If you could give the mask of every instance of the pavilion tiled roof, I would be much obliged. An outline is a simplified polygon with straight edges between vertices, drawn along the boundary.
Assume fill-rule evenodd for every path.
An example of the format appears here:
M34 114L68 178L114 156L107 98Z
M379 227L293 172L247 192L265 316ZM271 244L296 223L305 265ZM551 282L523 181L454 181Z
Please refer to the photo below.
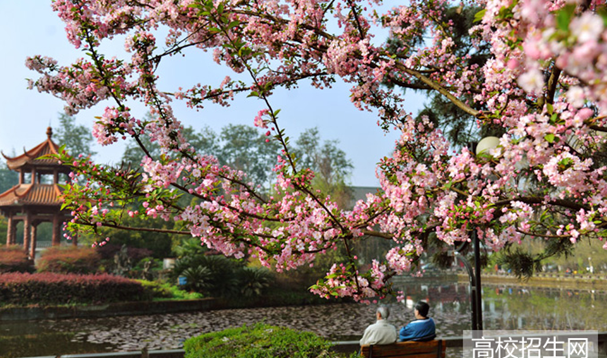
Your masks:
M61 188L55 184L37 184L23 184L17 185L0 195L0 207L14 206L33 205L56 206L60 206L62 203L60 196L62 192Z
M52 130L49 126L46 133L47 135L47 140L46 140L35 147L31 149L16 157L9 157L2 153L3 157L6 159L6 163L9 169L16 170L25 166L54 166L63 167L69 171L68 167L61 166L56 159L46 158L41 160L40 157L50 154L58 154L59 146L51 139L52 135Z

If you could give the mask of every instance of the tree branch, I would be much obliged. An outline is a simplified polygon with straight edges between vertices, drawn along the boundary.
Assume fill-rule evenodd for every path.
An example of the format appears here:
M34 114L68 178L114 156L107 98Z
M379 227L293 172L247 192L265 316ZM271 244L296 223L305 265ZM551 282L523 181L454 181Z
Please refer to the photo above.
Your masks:
M163 229L144 227L134 227L108 223L104 222L101 227L108 227L122 230L135 231L153 232L171 234L184 235L188 235L192 236L191 231L181 231L177 230ZM82 225L88 226L97 227L96 223L77 222L77 224Z
M364 230L362 231L365 235L377 237L385 239L391 240L395 237L392 235L380 232L369 230Z
M520 197L511 199L501 200L495 203L495 206L505 206L515 201L520 201L529 204L543 204L559 206L571 209L578 210L584 209L586 210L590 210L590 207L587 205L583 205L572 202L567 200L559 199L552 199L547 201L542 198L532 197Z
M410 75L418 79L450 100L454 104L462 110L470 115L480 119L484 119L486 117L481 112L474 109L469 106L457 98L452 94L448 90L432 80L417 71L410 69L406 67L400 63L396 63L396 67Z
M557 85L558 85L558 81L561 71L553 62L551 73L547 85L547 89L545 95L538 100L538 106L541 110L545 103L553 104Z
M365 34L361 25L358 14L356 10L355 6L352 2L352 0L347 0L348 4L351 9L355 19L357 27L358 30L360 35L360 39L363 39L365 36Z

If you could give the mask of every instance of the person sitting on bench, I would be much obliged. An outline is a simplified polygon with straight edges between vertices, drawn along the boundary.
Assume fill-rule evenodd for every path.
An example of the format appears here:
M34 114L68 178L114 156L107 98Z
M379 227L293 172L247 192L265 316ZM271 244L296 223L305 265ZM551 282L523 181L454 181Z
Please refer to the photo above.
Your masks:
M361 340L360 341L360 345L378 345L391 344L396 342L397 338L396 327L386 322L390 312L387 306L380 305L377 309L376 314L377 322L367 327Z
M425 301L420 301L415 305L414 314L416 319L401 329L399 333L399 341L428 341L432 340L436 337L435 330L435 323L432 318L428 318L429 306Z

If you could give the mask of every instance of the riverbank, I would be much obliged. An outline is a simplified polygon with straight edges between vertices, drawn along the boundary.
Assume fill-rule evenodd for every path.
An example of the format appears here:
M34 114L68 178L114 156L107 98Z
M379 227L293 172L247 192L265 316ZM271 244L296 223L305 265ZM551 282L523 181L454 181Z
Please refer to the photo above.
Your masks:
M95 318L123 316L133 316L172 313L202 312L226 309L301 306L342 303L348 300L336 301L314 300L304 297L299 299L283 300L278 300L274 297L267 297L263 296L254 300L230 301L217 298L206 298L194 300L139 301L129 302L121 302L97 305L48 306L0 307L0 322L41 320Z
M575 275L565 276L549 273L541 273L534 276L527 280L523 279L519 280L516 276L503 274L489 274L483 273L481 279L481 283L501 284L511 286L520 286L540 288L565 288L581 290L607 290L607 275ZM463 283L469 282L469 276L464 273L458 273L457 278L458 282Z
M177 313L195 311L205 311L224 308L226 306L216 299L212 298L203 298L205 299L193 300L159 301L141 302L123 302L99 305L50 306L44 307L35 306L17 307L4 307L0 308L0 321L17 321L82 318L91 318L138 315L164 313Z

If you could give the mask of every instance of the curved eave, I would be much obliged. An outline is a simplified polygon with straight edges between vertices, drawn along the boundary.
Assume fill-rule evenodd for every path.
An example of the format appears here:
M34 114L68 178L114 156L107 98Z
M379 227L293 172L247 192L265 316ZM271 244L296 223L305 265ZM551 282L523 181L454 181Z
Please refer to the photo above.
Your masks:
M49 206L61 206L62 202L61 197L62 192L59 186L55 184L22 184L16 186L1 194L0 195L0 207L9 207L30 205Z
M2 153L3 157L6 159L7 167L12 170L17 170L22 167L29 165L62 166L54 159L36 159L42 156L50 154L58 154L59 146L53 142L51 138L46 138L48 139L28 151L24 149L24 153L15 157L9 157Z

